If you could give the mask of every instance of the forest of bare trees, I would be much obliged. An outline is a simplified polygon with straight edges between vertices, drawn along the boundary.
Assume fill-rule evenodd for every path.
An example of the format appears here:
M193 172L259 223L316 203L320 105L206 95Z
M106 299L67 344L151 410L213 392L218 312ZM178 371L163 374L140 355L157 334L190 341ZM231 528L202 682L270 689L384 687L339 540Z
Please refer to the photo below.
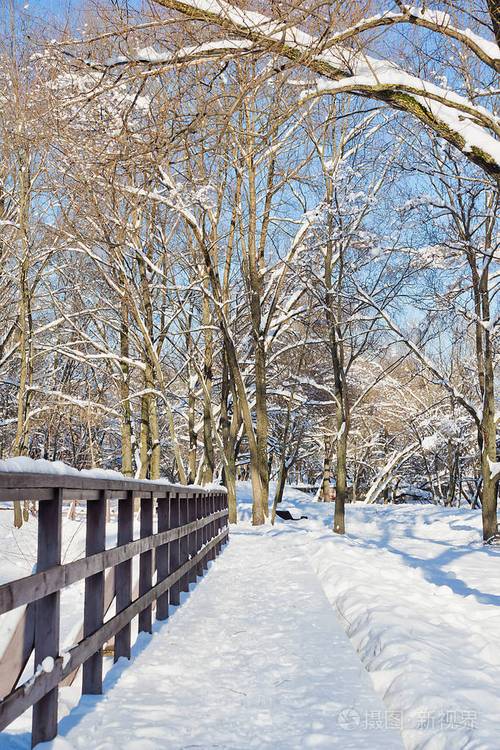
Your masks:
M222 0L151 0L142 4L87 1L50 16L15 2L5 3L0 58L0 458L23 456L63 461L78 468L113 468L128 476L207 485L220 480L228 489L231 522L237 520L236 481L247 477L252 484L254 525L273 519L285 482L318 486L322 500L335 500L334 531L345 532L344 505L352 501L385 502L410 497L447 505L482 507L484 539L496 533L498 341L500 123L498 119L500 16L495 0L438 3L440 10L414 9L402 3L226 2ZM28 508L15 508L15 525L28 521Z

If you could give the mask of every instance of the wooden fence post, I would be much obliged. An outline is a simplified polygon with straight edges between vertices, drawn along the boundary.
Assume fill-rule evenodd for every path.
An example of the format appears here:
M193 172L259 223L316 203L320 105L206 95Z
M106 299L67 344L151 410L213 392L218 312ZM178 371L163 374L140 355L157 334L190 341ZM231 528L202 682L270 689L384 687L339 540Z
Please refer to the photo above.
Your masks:
M206 507L207 517L211 515L212 511L212 496L210 492L206 499ZM212 530L213 522L210 522L206 527L206 538L208 544L212 537ZM208 563L212 558L212 549L206 555L207 568L208 567Z
M180 506L181 502L178 494L177 494L170 498L170 525L173 530L179 526L180 526ZM179 566L180 562L180 539L177 539L170 544L170 564L169 570L172 574ZM177 607L180 603L180 593L181 589L179 581L176 581L170 590L170 603Z
M83 626L83 638L88 637L102 626L104 614L104 584L105 574L103 570L85 579L84 621ZM86 538L86 557L105 550L107 492L102 490L100 499L93 501L87 501ZM82 694L102 694L102 673L103 657L101 648L83 664Z
M180 524L180 503L179 494L176 494L170 497L170 528L177 528ZM180 562L180 540L175 540L170 543L169 568L169 573L174 572L179 566ZM180 601L180 582L178 581L173 584L170 590L170 603L175 606L179 605Z
M188 500L188 522L190 523L196 520L197 513L196 500L196 492ZM188 555L192 558L196 555L197 551L196 546L196 541L197 534L195 530L189 534L188 541ZM196 565L194 565L189 572L189 582L196 583L197 575Z
M164 497L158 497L157 504L158 532L167 531L170 527L170 508L171 498L167 495ZM169 573L169 552L170 544L164 544L157 548L156 555L157 583L165 579ZM156 616L157 620L164 620L168 618L169 610L169 592L168 590L158 597L156 608Z
M219 534L221 519L217 518L214 523L214 536L217 536ZM220 510L219 503L220 494L217 494L214 499L214 509L217 514ZM218 555L219 551L219 546L217 543L214 549L215 559Z
M116 612L118 613L124 609L132 602L132 560L130 559L116 565L115 574ZM118 500L118 533L117 542L118 546L131 542L133 538L134 493L129 491L126 498ZM130 659L131 651L131 626L129 621L115 636L114 659L115 663L121 656Z
M196 509L196 519L203 519L203 494L197 494L195 503ZM196 550L197 554L200 551L203 544L203 529L201 529L196 532ZM201 559L196 566L196 570L197 576L201 577L203 574L203 565Z
M38 532L37 573L61 564L62 516L62 489L56 489L52 500L46 500L39 503ZM35 608L35 669L48 657L57 658L59 651L60 617L60 590L37 600ZM52 740L57 734L58 710L58 689L56 686L34 705L32 719L32 747L39 743Z
M221 501L222 493L220 493L215 496L215 508L216 512L220 512L222 509L221 505ZM215 522L214 536L216 536L219 534L221 527L221 520L219 517ZM218 556L220 549L220 542L218 542L215 547L215 556Z
M218 498L218 509L221 511L225 510L226 506L226 502L227 494L221 493ZM220 534L223 528L226 519L219 518L217 524L218 522L217 529L217 533ZM217 555L221 552L223 545L223 541L220 541L217 546Z
M226 516L224 520L224 526L226 530L225 535L222 541L222 546L225 546L226 543L227 545L229 533L229 526L228 517ZM222 500L223 504L223 508L224 510L228 510L228 498L227 494L224 494ZM222 529L222 525L221 523L221 527Z
M217 513L227 509L227 495L151 482L89 479L66 476L14 474L6 480L5 473L0 472L0 487L6 487L12 498L23 500L32 497L39 501L38 556L37 572L30 577L0 585L0 614L27 604L27 639L21 654L17 635L14 655L6 665L13 664L14 681L9 681L9 693L0 700L0 728L4 728L33 705L32 745L53 740L57 733L58 684L71 684L79 668L83 666L82 694L98 694L102 692L102 645L115 638L114 659L131 656L131 622L138 616L140 632L152 632L152 609L156 599L158 620L168 618L170 604L179 605L181 590L188 591L190 585L227 542L228 534L226 518L215 518ZM70 666L59 654L60 606L60 590L79 581L85 586L84 619L71 652ZM62 502L66 499L79 498L87 502L85 558L61 564ZM110 498L118 500L118 529L116 546L106 550L106 514ZM35 679L27 686L15 687L20 671L35 645ZM134 497L140 498L140 539L134 540ZM139 594L132 592L132 567L134 558L139 561ZM116 615L104 623L105 613L116 596ZM155 496L158 500L158 533L153 534ZM153 587L155 558L158 579ZM176 580L181 567L185 569L181 579ZM186 526L192 524L187 535Z
M152 583L153 561L153 551L149 550L140 554L139 563L139 596L141 596L151 589ZM153 496L148 497L141 497L140 502L140 538L151 536L153 532ZM138 628L139 632L152 633L152 606L151 604L139 613L138 624Z
M227 494L222 494L220 498L220 510L226 510L228 506L227 501ZM223 519L221 518L219 521L219 532L222 531L227 521L227 518ZM223 544L222 540L219 545L219 549L222 550Z
M210 515L214 514L216 511L216 497L212 492L210 495L209 501ZM210 539L213 539L216 535L216 521L212 520L210 524ZM210 560L214 560L216 557L216 549L214 545L210 552Z
M189 500L185 497L180 500L180 516L179 525L182 526L188 523L188 506ZM179 564L182 565L188 560L188 537L185 535L180 538L180 555ZM188 574L183 575L180 581L180 591L189 592L189 572Z
M206 494L203 498L203 516L207 517L209 512L209 504L208 497ZM209 540L209 529L208 525L203 527L203 544L207 544ZM203 554L202 563L203 569L205 572L208 568L208 553Z

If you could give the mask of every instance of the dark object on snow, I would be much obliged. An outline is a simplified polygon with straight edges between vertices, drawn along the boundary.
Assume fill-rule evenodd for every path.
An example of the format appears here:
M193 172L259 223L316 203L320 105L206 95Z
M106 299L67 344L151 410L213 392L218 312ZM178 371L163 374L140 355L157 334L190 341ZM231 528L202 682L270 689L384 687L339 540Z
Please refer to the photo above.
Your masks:
M305 519L307 520L309 518L306 516L302 516L299 518L294 518L288 510L276 510L276 515L280 517L281 519L286 520L290 520L295 521Z
M485 543L490 545L499 546L500 546L500 527L499 529L500 523L497 527L497 532L494 534L488 539L487 539Z

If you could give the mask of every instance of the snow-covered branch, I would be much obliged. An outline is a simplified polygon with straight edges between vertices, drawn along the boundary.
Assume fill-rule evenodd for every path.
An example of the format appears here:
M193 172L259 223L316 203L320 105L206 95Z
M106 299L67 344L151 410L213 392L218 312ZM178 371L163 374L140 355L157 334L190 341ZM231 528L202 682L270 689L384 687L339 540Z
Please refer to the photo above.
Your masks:
M337 83L328 89L332 92L353 92L385 102L394 108L408 113L448 141L489 174L500 178L500 144L488 131L498 132L498 122L495 115L452 92L415 77L393 63L378 59L362 51L336 44L327 49L324 40L292 26L252 11L246 11L223 0L155 0L161 5L176 10L193 19L217 24L221 28L252 42L268 52L280 55L304 66L314 73ZM316 83L317 91L328 88L320 78Z

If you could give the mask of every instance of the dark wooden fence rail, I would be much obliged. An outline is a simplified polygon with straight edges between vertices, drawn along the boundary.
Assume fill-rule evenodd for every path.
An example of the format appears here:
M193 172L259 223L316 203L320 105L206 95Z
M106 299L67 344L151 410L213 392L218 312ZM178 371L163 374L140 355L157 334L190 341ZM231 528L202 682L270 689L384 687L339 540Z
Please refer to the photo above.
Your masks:
M170 606L179 604L180 596L217 555L228 538L227 497L224 491L207 491L157 482L92 478L84 476L0 473L0 500L39 500L38 529L38 556L36 573L0 586L0 615L22 605L32 608L31 617L34 622L34 661L38 674L28 682L14 688L0 703L0 731L33 705L32 745L53 739L57 733L58 685L83 664L82 689L83 694L101 694L102 688L103 645L114 637L114 659L131 656L131 621L137 615L139 632L152 632L152 605L156 600L156 620L166 620ZM84 578L85 584L83 639L64 654L60 654L60 590ZM61 565L62 535L62 503L76 499L87 502L86 527L86 557ZM108 500L118 501L117 547L105 550L106 506ZM114 567L116 614L105 622L104 588L105 570ZM132 559L139 555L139 581L138 598L132 599ZM140 538L133 540L134 506L136 500L140 501ZM157 516L157 532L153 533L155 508ZM32 650L24 645L25 657ZM157 580L153 585L154 568ZM39 669L44 661L46 669Z

